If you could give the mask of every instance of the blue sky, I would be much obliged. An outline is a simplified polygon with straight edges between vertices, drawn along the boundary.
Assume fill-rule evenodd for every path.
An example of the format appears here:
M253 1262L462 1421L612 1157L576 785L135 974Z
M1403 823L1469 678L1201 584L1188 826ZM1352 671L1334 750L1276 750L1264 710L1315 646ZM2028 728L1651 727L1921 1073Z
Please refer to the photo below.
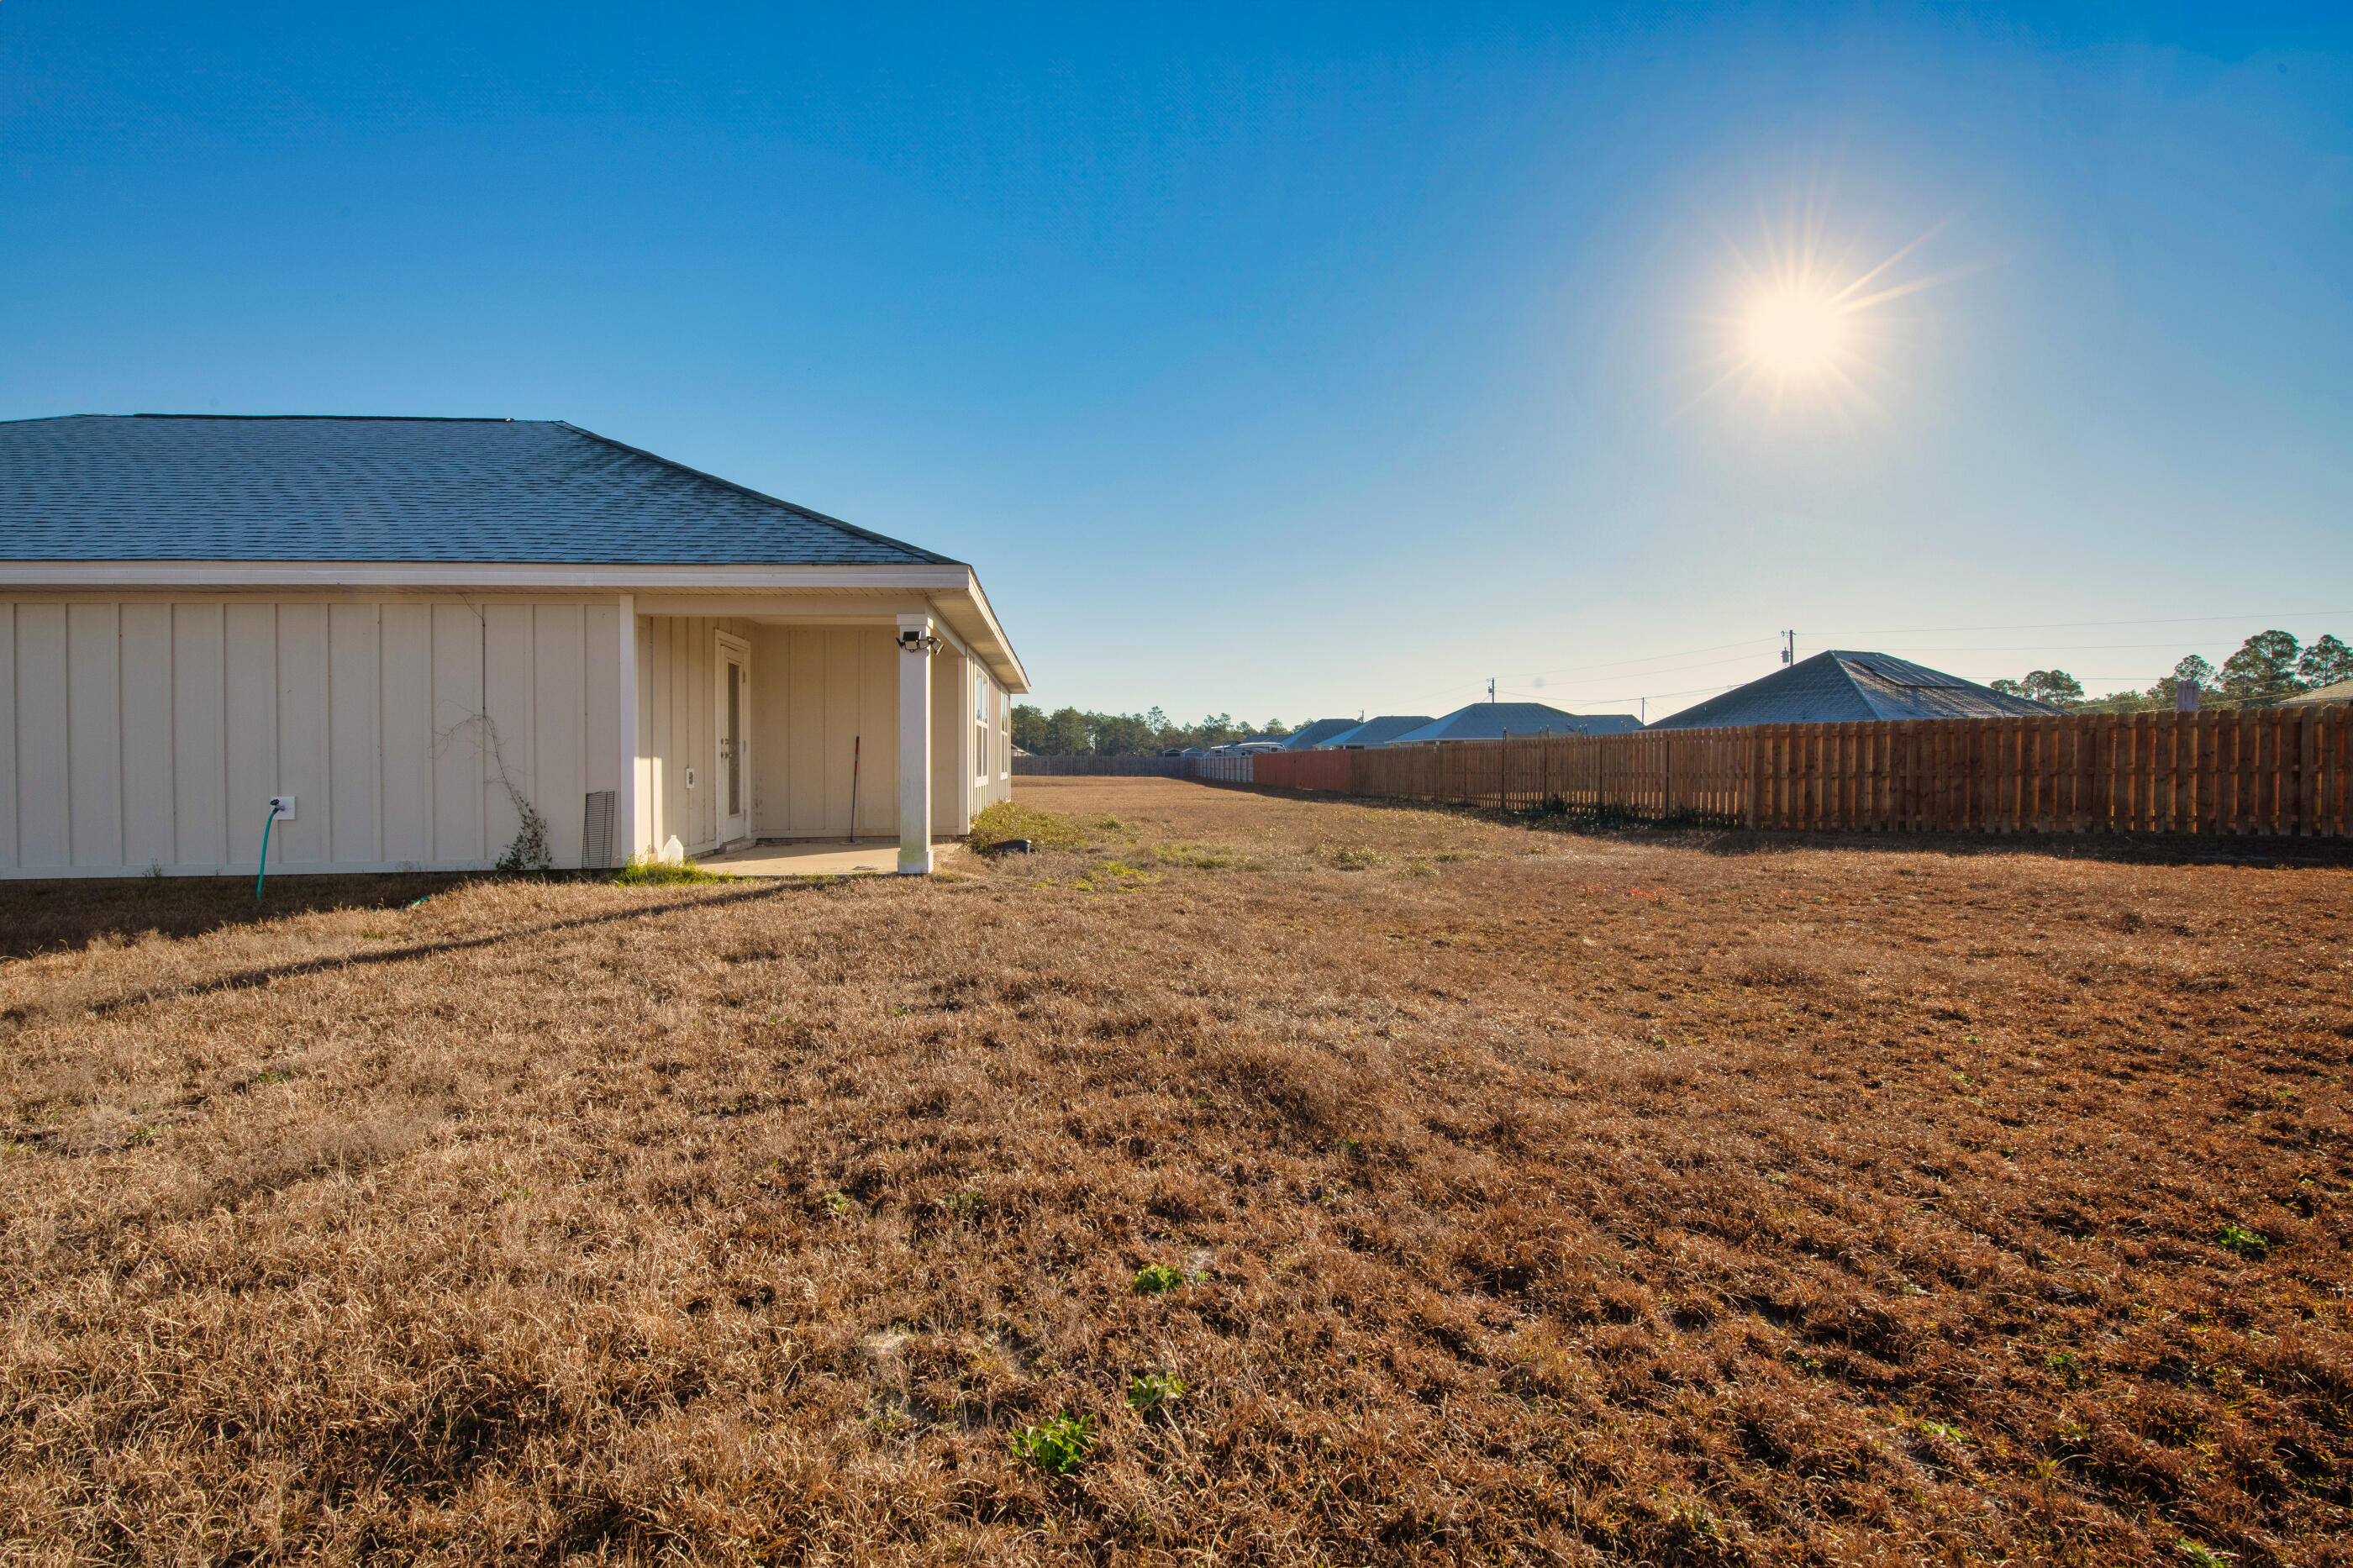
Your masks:
M1653 717L1772 668L1780 627L1799 646L1882 648L1982 679L2058 664L2095 689L2148 683L2189 650L2219 657L2263 626L2353 637L2353 24L2343 8L1983 7L1189 7L1161 12L706 8L174 7L11 2L0 10L0 416L134 411L478 414L563 418L976 563L1047 705L1272 716L1451 710L1484 690ZM1855 317L1846 387L1711 385L1757 290L1746 272L1803 226L1842 277L1903 252L1883 279L1917 289Z

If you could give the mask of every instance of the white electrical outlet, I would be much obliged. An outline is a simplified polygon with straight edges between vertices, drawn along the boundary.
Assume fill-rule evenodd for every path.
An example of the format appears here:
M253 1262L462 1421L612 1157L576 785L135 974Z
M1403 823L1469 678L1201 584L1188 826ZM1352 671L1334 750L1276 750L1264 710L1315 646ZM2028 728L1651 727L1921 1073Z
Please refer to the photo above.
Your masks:
M690 766L684 769L684 786L691 791L697 786L697 773L695 767Z
M298 818L298 800L294 795L269 796L270 812L274 819L290 821Z

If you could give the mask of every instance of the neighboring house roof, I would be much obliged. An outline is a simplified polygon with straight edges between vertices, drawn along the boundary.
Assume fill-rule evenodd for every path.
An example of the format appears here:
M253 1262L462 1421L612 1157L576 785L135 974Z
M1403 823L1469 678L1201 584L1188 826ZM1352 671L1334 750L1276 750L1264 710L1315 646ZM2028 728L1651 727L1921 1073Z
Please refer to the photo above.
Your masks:
M1383 715L1369 720L1330 736L1321 744L1327 748L1354 748L1382 744L1392 739L1434 721L1430 715Z
M1883 654L1835 649L1816 655L1649 725L1651 730L1678 730L1786 722L1826 722L2049 715L2062 710L2044 703L1996 691L1988 687Z
M1599 735L1627 732L1642 728L1634 715L1576 715L1535 702L1482 702L1472 704L1442 718L1395 736L1386 743L1398 744L1493 739L1507 734L1561 733Z
M1359 721L1342 719L1323 719L1305 725L1282 740L1285 750L1305 749L1324 742L1333 736L1356 727Z
M557 421L338 416L79 416L0 422L0 559L25 561L274 561L852 565L952 563L948 559Z
M2316 688L2285 700L2282 705L2314 705L2334 703L2353 702L2353 679Z

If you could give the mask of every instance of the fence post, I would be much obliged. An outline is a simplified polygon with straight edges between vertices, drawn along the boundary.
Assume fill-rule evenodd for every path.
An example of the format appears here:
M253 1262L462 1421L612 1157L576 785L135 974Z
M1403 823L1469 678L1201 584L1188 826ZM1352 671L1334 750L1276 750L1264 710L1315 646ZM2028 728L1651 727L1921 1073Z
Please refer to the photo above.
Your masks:
M2317 753L2316 736L2320 714L2316 708L2296 712L2298 734L2297 804L2298 836L2314 837L2316 799L2316 779Z

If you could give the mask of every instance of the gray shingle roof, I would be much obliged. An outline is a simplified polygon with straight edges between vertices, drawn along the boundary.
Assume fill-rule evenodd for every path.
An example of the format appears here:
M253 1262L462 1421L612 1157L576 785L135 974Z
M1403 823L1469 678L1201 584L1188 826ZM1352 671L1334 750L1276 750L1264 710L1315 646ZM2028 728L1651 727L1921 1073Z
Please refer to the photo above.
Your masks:
M1314 746L1343 731L1356 727L1359 721L1342 719L1322 719L1303 726L1284 740L1282 743L1285 750L1301 750Z
M0 423L0 559L450 562L648 564L947 564L947 559L556 421L293 416L79 416Z
M1493 739L1505 734L1526 735L1543 732L1600 735L1626 732L1642 728L1632 714L1576 715L1540 703L1525 702L1476 702L1438 720L1394 737L1388 743L1408 744L1430 742Z
M2353 679L2348 679L2322 686L2284 700L2283 705L2318 705L2353 701Z
M2059 710L1883 654L1833 649L1814 656L1649 725L1651 730L1681 730L1765 723L1847 721L2048 715Z
M1430 715L1381 715L1329 736L1320 743L1328 747L1366 747L1379 744L1435 721Z

